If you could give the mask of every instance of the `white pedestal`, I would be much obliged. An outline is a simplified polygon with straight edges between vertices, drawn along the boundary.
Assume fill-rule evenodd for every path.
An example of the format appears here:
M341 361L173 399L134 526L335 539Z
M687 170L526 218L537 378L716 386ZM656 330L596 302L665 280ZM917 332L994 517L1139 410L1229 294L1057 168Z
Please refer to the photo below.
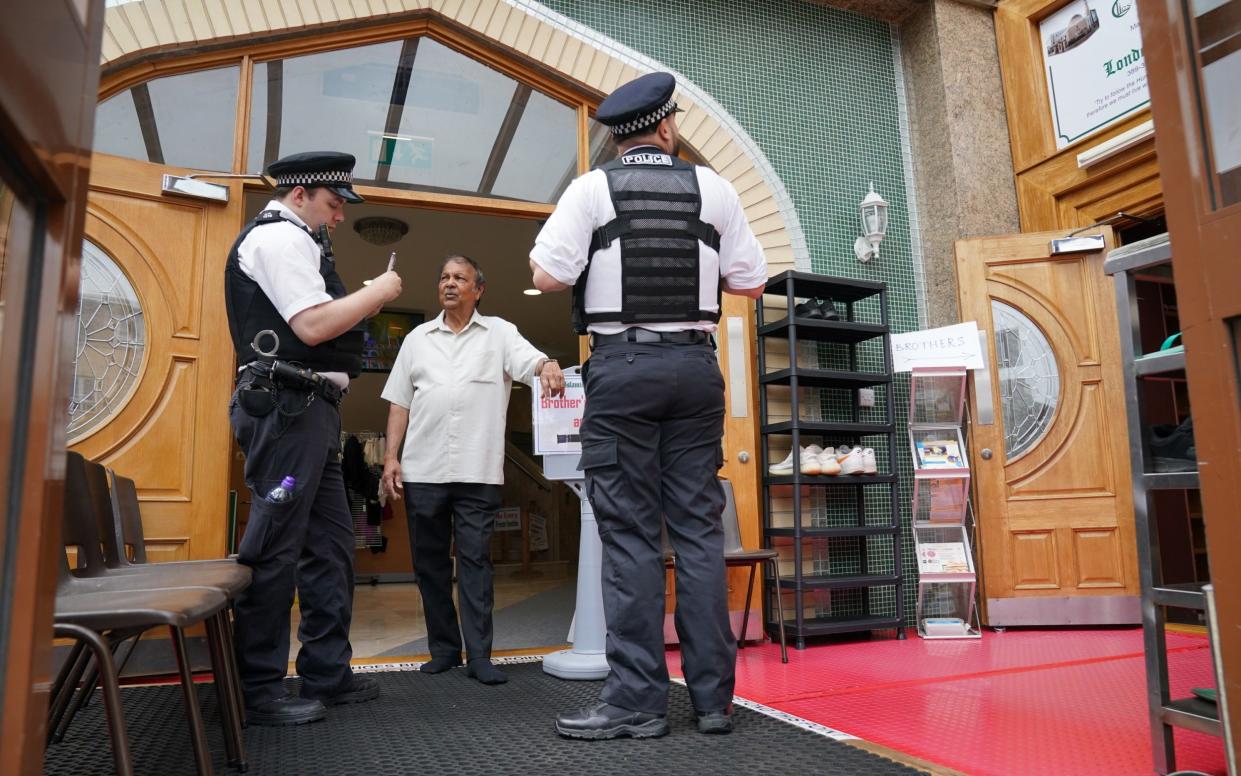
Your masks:
M601 580L602 550L597 524L590 504L585 495L584 480L556 476L558 467L553 465L551 459L569 456L545 456L545 474L552 479L563 479L581 498L581 526L575 615L571 632L572 648L547 655L543 661L543 669L548 674L565 680L602 680L610 673L606 657L606 626L603 609ZM577 455L573 459L575 470Z

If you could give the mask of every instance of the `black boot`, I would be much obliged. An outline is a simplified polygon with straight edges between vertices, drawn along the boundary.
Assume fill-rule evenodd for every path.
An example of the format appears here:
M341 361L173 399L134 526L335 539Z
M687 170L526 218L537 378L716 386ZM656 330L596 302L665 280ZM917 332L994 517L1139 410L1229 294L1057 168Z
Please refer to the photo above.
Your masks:
M643 712L632 711L605 703L558 717L555 724L556 730L561 736L578 739L601 740L623 737L642 738L652 738L666 735L669 729L665 715Z
M378 697L380 693L379 682L375 678L353 675L345 685L329 696L310 696L303 694L303 698L307 698L320 701L325 705L336 705L360 703L372 700Z

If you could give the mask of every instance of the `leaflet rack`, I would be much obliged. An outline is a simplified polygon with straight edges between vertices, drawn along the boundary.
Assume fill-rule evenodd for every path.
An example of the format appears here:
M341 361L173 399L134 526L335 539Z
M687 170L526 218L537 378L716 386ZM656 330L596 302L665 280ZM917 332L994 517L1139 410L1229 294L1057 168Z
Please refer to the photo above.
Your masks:
M967 520L969 513L970 471L961 431L967 371L964 367L915 367L910 378L909 437L914 470L912 526L919 572L916 617L918 635L927 639L981 637L975 601L976 575Z

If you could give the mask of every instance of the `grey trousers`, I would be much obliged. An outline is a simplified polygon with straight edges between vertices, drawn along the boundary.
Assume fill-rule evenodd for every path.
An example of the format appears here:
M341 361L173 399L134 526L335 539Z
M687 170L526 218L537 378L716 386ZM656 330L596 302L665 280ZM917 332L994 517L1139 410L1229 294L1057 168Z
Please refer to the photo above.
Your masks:
M721 515L725 499L717 477L722 461L724 385L714 352L709 345L610 343L596 347L585 367L586 405L582 428L582 463L603 546L603 596L607 627L607 656L610 669L600 699L625 709L663 714L667 711L668 678L663 637L665 573L660 522L666 522L668 536L677 557L676 574L677 607L675 616L686 679L695 709L702 711L722 710L732 701L736 647L729 619Z
M285 411L301 413L291 417L276 409L260 417L252 416L237 399L254 385L244 377L229 408L232 428L245 457L245 481L253 493L249 519L237 559L252 568L252 584L235 602L238 663L247 706L256 706L283 696L288 663L290 632L289 613L297 590L301 616L298 635L301 645L296 662L304 696L321 697L334 694L351 679L349 638L354 584L354 533L340 466L340 417L337 407L317 397L307 403L306 392L279 390L278 402ZM273 504L264 498L286 475L296 478L293 500Z

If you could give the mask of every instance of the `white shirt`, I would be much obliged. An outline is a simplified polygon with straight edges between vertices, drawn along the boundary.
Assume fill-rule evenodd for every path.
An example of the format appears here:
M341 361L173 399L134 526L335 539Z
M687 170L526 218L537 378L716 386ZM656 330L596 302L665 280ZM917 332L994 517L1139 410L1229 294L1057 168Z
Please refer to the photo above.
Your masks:
M254 280L286 322L306 309L332 300L319 269L321 253L320 246L302 227L307 225L295 212L276 200L270 200L262 210L278 210L287 220L263 225L252 230L238 247L238 263L243 273ZM343 388L349 385L348 375L340 372L320 373Z
M513 324L501 318L481 315L476 311L461 333L454 333L444 321L444 313L414 329L403 342L381 398L409 410L401 467L405 482L503 484L504 435L510 390L514 379L534 387L534 369L546 356L523 338Z
M590 259L591 263L585 298L586 313L609 312L621 310L620 240L590 257L589 248L594 230L612 221L616 216L604 170L595 169L575 179L564 192L540 233L530 254L531 260L557 281L572 286ZM748 289L764 285L767 280L767 264L761 246L749 226L738 196L732 185L708 168L697 165L696 172L702 202L700 219L714 226L721 236L719 253L699 241L700 310L719 311L719 302L714 290L721 278L725 288ZM667 323L641 323L642 328L661 331L696 329L715 332L716 325L709 321ZM612 334L630 327L626 323L593 323L588 327L593 333Z

